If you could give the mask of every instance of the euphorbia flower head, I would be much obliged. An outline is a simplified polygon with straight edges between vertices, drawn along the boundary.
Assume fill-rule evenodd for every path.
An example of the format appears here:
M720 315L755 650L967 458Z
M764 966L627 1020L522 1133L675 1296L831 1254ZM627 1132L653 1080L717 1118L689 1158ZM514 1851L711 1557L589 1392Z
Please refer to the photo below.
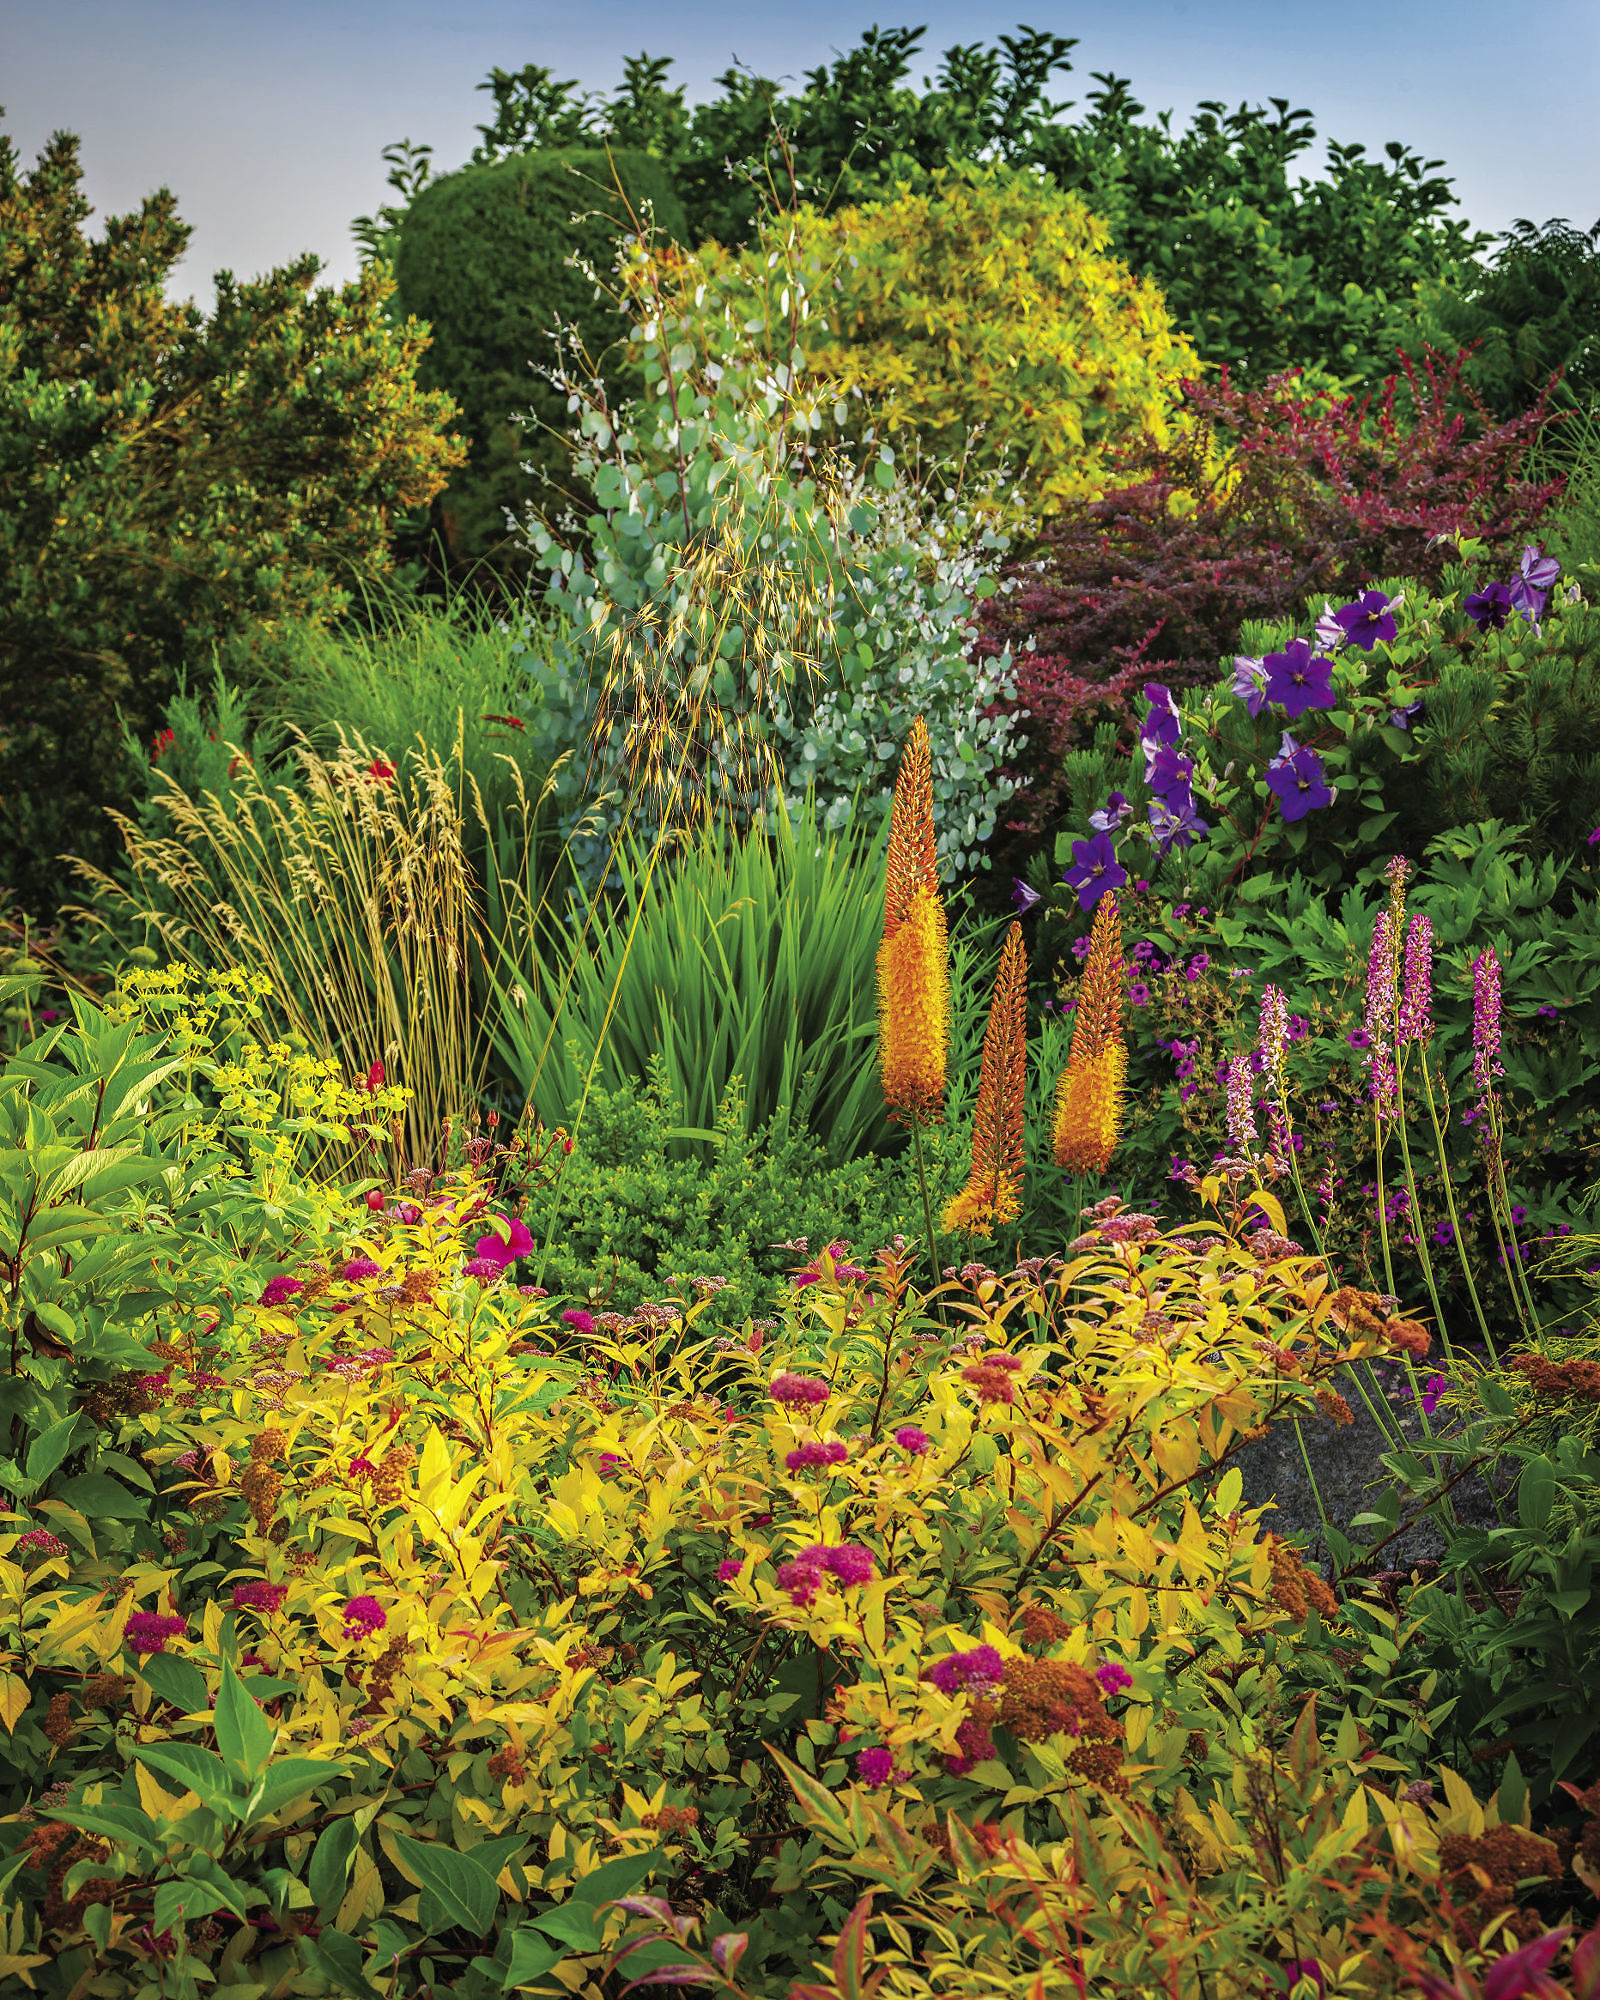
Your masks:
M1119 1133L1127 1061L1121 1031L1123 972L1121 920L1115 894L1105 894L1096 909L1084 976L1080 987L1070 1057L1058 1085L1052 1150L1056 1164L1076 1173L1103 1172L1109 1164Z
M965 1188L948 1205L942 1222L945 1229L985 1230L1013 1222L1020 1212L1024 1167L1024 1128L1026 1108L1026 952L1021 925L1013 920L1004 942L983 1045L972 1141L971 1171Z
M942 1115L949 1041L950 1002L946 921L939 886L932 808L931 755L925 724L920 716L913 723L894 791L887 862L884 930L877 957L880 1068L886 1105L891 1116L906 1122L930 1122Z

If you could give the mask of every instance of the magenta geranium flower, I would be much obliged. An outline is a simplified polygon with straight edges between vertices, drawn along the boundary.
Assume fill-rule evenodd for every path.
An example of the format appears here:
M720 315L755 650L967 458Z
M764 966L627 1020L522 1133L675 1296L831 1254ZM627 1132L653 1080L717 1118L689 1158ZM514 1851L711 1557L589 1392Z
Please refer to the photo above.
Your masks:
M474 1245L474 1263L483 1262L496 1264L502 1270L514 1261L532 1255L535 1247L531 1234L526 1224L519 1219L508 1221L508 1236L503 1238L498 1232L491 1232L477 1239Z

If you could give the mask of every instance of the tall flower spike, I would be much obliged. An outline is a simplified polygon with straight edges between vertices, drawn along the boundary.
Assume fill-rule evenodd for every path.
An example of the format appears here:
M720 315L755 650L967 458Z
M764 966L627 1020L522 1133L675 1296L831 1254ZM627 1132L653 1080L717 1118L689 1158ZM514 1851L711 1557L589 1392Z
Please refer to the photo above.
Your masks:
M942 1115L949 1041L950 1003L946 921L938 884L936 840L933 822L930 744L925 725L920 717L913 723L894 790L886 871L885 926L877 957L880 1072L889 1115L904 1121L932 1122Z
M1021 924L1013 920L1004 942L983 1046L973 1134L971 1171L965 1188L949 1204L942 1219L944 1229L985 1230L1013 1222L1020 1212L1024 1170L1024 1131L1026 1096L1026 952Z
M1120 1127L1127 1064L1121 1025L1123 956L1120 913L1114 893L1106 893L1096 907L1084 976L1080 986L1070 1057L1057 1088L1052 1154L1057 1165L1077 1174L1106 1171L1115 1149Z
M1369 1043L1370 1095L1380 1120L1391 1121L1398 1111L1398 1081L1396 1069L1397 987L1400 935L1393 906L1388 904L1378 913L1369 958L1366 995L1365 1028Z

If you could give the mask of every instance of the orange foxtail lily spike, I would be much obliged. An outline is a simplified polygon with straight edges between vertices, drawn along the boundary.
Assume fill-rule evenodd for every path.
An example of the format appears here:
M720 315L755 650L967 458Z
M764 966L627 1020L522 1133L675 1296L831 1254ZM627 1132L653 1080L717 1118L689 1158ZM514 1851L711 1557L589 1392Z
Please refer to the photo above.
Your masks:
M1024 1170L1024 1129L1026 1098L1026 1003L1027 959L1021 923L1013 921L1005 938L983 1046L973 1134L971 1171L965 1188L949 1203L942 1221L946 1229L988 1230L1015 1221L1020 1212Z
M946 921L939 889L932 805L931 758L926 726L919 716L911 728L894 791L887 861L884 932L877 956L880 1068L886 1105L902 1121L930 1122L942 1115L951 1022Z
M1103 1173L1109 1166L1119 1136L1127 1066L1121 1023L1123 972L1121 921L1114 893L1107 892L1097 904L1084 976L1080 985L1070 1057L1058 1085L1053 1137L1053 1156L1057 1165L1077 1174Z

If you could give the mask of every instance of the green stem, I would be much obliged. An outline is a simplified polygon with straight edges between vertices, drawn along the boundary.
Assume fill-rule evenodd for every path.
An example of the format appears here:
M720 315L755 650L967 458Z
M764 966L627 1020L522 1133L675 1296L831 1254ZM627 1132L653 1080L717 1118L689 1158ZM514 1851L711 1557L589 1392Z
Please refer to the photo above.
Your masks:
M1323 1528L1324 1541L1329 1557L1333 1559L1332 1538L1333 1530L1320 1493L1304 1437L1301 1417L1297 1414L1292 1418L1306 1474Z
M1496 1350L1463 1241L1459 1214L1455 1200L1448 1162L1443 1127L1439 1115L1424 1047L1421 1051L1422 1074L1429 1113L1444 1180L1444 1191L1458 1257L1488 1355L1498 1367Z
M1442 1303L1433 1271L1431 1259L1422 1225L1421 1205L1409 1149L1407 1120L1404 1115L1404 1096L1402 1058L1398 1046L1395 1051L1397 1100L1399 1108L1397 1124L1401 1147L1404 1176L1409 1199L1411 1223L1427 1289L1432 1303L1444 1355L1453 1363L1454 1359ZM1448 1166L1441 1157L1441 1170L1448 1179Z

